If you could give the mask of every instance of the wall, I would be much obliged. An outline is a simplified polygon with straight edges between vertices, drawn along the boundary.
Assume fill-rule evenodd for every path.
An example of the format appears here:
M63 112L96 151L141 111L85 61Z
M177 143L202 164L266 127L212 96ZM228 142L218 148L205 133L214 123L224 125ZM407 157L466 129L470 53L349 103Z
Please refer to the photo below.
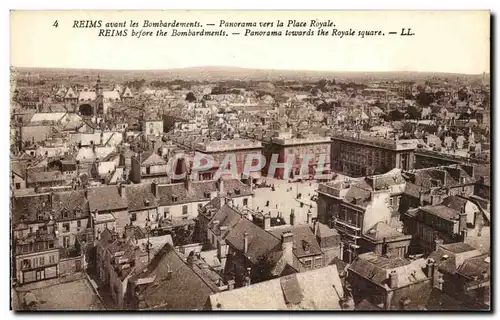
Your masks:
M56 266L59 262L59 249L55 249L41 252L37 252L19 255L15 256L16 266L16 278L19 283L26 283L22 273L31 270L39 270ZM22 261L26 259L30 261L30 268L22 269ZM41 264L41 258L43 258L43 264ZM50 257L54 260L51 263Z
M64 221L57 221L57 229L59 234L58 237L58 246L62 248L64 245L64 240L63 240L65 236L69 237L69 247L75 247L76 235L87 232L86 230L88 223L88 217L83 218L79 219ZM63 227L65 223L69 223L70 228L66 233ZM80 227L78 227L78 220L80 223Z
M183 219L181 218L193 219L198 216L199 205L204 206L211 200L207 199L208 200L194 202L177 204L168 206L163 206L158 208L158 213L159 217L169 219ZM183 206L187 206L187 215L183 215Z
M391 218L391 209L389 206L389 200L390 196L389 192L372 192L372 200L365 210L362 229L362 233L368 230L373 227L377 223L382 221L385 222L389 222Z
M77 272L79 272L83 270L84 262L84 257L82 254L81 256L73 258L69 258L61 259L59 263L59 274L60 276L67 275Z

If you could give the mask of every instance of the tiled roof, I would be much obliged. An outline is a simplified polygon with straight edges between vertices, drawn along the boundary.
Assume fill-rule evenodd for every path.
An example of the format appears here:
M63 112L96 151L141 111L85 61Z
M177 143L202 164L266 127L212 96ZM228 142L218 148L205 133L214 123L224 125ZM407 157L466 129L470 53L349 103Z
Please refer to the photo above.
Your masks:
M318 255L322 253L321 249L316 239L316 238L309 225L298 225L296 226L283 226L272 228L269 232L281 241L281 235L286 232L291 232L293 235L293 251L296 257L300 258L313 255Z
M374 226L366 231L364 235L372 239L379 241L385 239L389 240L404 237L405 235L389 225L384 222L379 222Z
M152 185L153 184L149 183L142 184L126 185L125 188L126 198L128 206L129 211L135 211L142 210L150 208L157 207L157 201L152 191Z
M467 259L474 257L480 256L482 253L471 246L465 243L451 243L453 244L440 245L437 250L431 253L428 257L435 261L439 269L448 272L446 273L454 274Z
M208 229L211 229L215 234L225 238L232 228L237 224L240 219L243 219L241 213L237 211L233 208L228 205L225 205L212 217L211 222L215 221L219 221L218 225L210 224ZM222 234L221 227L227 227L226 232L225 230Z
M36 221L38 218L38 214L44 214L44 219L48 220L52 211L52 205L49 193L43 193L20 197L14 197L12 205L13 205L12 220L13 225L21 222L21 220L30 221Z
M218 291L214 286L210 285L207 279L202 278L202 276L187 265L170 244L166 244L155 256L144 272L132 277L131 281L136 281L141 278L146 278L151 276L155 277L154 283L139 285L139 292L144 299L145 309L160 310L200 310L204 307L209 295ZM172 272L171 279L167 279L168 270Z
M66 180L66 177L59 171L44 171L38 172L30 171L28 174L28 180L27 178L28 183L46 182L50 182L57 181L62 182Z
M244 252L244 234L247 233L248 239L248 250L246 254L244 254L252 263L257 264L261 259L265 259L270 252L281 251L281 242L276 238L247 219L246 218L242 218L235 224L233 228L228 234L226 238L227 243L240 252Z
M389 271L396 271L398 278L398 287L403 287L412 283L419 282L427 278L423 270L423 266L425 266L425 261L424 259L412 261L405 258L380 256L373 252L369 252L358 256L351 264L348 269L377 284L382 286L388 283L387 279Z
M341 310L339 295L343 297L343 290L337 270L335 266L330 266L301 273L296 273L280 278L254 284L250 286L222 292L210 295L210 305L213 310L239 310L243 311L248 310Z
M93 212L94 210L103 211L125 209L127 208L127 204L125 199L121 197L116 186L100 186L102 187L90 188L88 190L88 198L90 211Z
M89 205L87 200L85 196L85 190L74 190L68 191L58 192L54 193L53 200L53 206L52 206L57 217L57 219L63 220L70 219L88 217L89 215ZM62 212L67 211L67 215L65 218Z

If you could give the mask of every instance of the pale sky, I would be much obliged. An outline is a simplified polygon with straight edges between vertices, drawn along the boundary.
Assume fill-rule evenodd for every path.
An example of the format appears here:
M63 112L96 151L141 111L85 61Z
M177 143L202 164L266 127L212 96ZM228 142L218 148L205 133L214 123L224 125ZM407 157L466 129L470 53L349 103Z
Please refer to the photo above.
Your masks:
M113 69L133 70L181 68L195 66L231 66L251 68L340 71L417 71L477 74L490 71L490 16L488 11L285 11L24 11L11 12L11 65L18 67ZM338 30L380 30L386 34L382 37L345 37L341 39L331 36L333 27L323 28L329 31L330 36L298 37L244 37L245 28L224 29L231 35L225 37L153 37L149 38L115 37L99 37L99 28L72 28L74 20L103 20L103 23L136 20L141 28L145 19L152 21L199 21L206 30L219 30L220 19L229 22L270 22L294 20L309 22L315 19L322 21L332 20ZM411 28L416 36L408 37L387 34L391 31L400 33L402 28ZM309 27L295 29L306 31ZM57 19L58 27L52 27ZM213 27L205 25L213 22ZM230 34L239 31L240 35ZM259 27L251 29L265 30ZM155 33L157 29L150 29Z

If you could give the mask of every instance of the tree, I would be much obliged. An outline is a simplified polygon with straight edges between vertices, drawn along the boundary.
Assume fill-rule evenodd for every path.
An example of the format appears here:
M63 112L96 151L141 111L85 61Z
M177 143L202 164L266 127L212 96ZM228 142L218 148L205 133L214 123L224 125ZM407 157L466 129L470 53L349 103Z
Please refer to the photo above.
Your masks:
M421 114L419 110L414 106L409 106L407 109L408 118L411 119L416 119L416 120L420 119Z
M186 96L186 101L191 102L195 102L197 100L193 92L188 92Z

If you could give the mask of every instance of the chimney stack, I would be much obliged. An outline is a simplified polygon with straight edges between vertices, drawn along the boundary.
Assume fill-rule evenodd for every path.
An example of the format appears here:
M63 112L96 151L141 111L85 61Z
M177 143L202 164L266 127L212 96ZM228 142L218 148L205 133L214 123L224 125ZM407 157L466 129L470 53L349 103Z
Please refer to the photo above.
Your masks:
M293 262L293 234L288 231L281 234L281 244L284 258L286 262L291 263Z
M460 208L459 219L459 232L464 232L462 231L467 230L467 214L465 211L465 206L463 206Z
M389 273L389 287L392 289L396 289L398 286L398 275L396 271L394 270Z
M244 253L246 254L248 251L248 234L246 231L244 234Z
M120 183L118 186L118 191L121 197L124 199L126 198L125 185L126 184Z
M264 229L267 230L271 228L271 214L269 213L264 215Z
M191 189L191 179L189 175L187 173L184 181L185 189L189 192Z
M250 286L251 284L251 269L249 266L247 269L247 274L244 279L245 281L244 285L246 286Z
M311 220L312 214L309 210L307 214L307 219L306 221L308 221L305 223L310 224L311 222Z
M232 280L228 280L228 290L232 290L234 289L235 281L231 279Z
M428 259L427 264L427 277L429 278L433 278L434 274L435 263L433 259Z
M222 178L219 178L217 182L217 187L220 195L224 194L224 182Z
M437 250L438 249L440 245L444 244L444 240L442 239L436 238L435 241L435 250Z
M158 184L156 180L154 180L151 185L151 190L152 194L156 197L158 197Z
M292 225L292 227L295 223L295 210L293 209L291 209L290 218L290 225Z

